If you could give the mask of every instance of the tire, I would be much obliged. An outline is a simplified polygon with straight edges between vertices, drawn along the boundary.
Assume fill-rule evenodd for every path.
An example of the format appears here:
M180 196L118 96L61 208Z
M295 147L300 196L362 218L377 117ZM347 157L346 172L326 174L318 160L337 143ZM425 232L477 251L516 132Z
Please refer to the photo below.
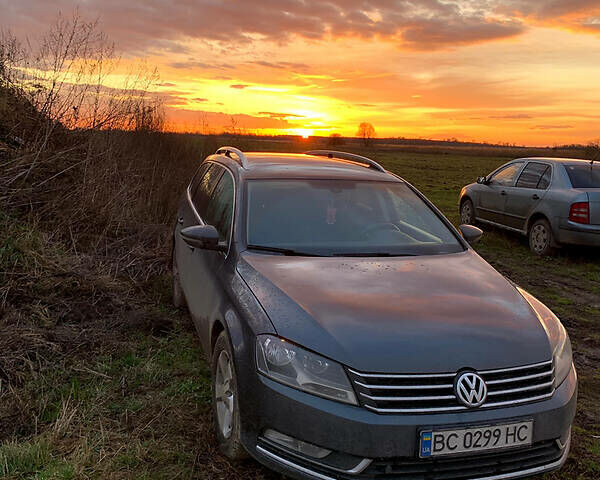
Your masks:
M187 307L187 305L181 284L180 282L175 253L175 248L173 248L172 261L172 300L175 307L179 309L183 309Z
M528 233L529 245L532 252L539 256L545 256L553 254L555 250L552 231L550 224L546 219L541 218L537 220L531 225Z
M217 339L212 356L212 403L213 417L217 439L221 452L230 459L236 461L249 457L241 442L241 425L238 399L239 393L235 369L234 358L227 333L223 330Z
M471 200L467 199L467 200L463 201L460 207L460 216L461 224L475 225L476 222L474 206Z

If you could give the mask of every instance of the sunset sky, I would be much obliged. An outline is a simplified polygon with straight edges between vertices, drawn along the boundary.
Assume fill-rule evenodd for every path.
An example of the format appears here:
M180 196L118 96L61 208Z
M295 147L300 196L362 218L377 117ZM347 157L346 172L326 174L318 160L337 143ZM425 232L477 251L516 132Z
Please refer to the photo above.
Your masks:
M123 58L122 69L142 59L159 68L160 82L156 87L166 101L169 124L174 129L192 131L220 131L230 126L232 115L238 128L253 133L323 135L355 135L360 121L372 122L379 137L444 138L537 145L587 142L600 137L600 0L467 0L463 1L347 0L277 0L235 1L199 0L134 0L72 1L0 0L0 28L9 29L21 37L34 37L56 19L59 11L68 15L77 10L84 19L100 21L100 27L114 41Z

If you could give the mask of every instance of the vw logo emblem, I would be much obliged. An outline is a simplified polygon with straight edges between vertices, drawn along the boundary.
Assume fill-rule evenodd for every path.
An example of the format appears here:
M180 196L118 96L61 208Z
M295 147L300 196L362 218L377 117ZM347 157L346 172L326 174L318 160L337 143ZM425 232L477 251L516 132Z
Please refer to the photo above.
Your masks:
M481 406L486 400L488 391L484 380L477 374L473 372L467 372L461 374L457 379L455 388L457 397L464 406L471 408L475 408Z

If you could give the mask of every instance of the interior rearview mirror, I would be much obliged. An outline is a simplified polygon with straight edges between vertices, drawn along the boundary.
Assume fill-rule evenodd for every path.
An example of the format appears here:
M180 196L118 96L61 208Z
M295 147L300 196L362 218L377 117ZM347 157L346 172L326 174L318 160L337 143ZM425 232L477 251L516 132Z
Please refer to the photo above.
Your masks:
M475 226L466 224L462 224L458 227L464 239L471 245L477 243L480 239L483 234L482 230Z
M184 241L191 247L209 250L225 251L226 246L219 244L219 234L215 227L211 225L196 225L182 229L180 233Z

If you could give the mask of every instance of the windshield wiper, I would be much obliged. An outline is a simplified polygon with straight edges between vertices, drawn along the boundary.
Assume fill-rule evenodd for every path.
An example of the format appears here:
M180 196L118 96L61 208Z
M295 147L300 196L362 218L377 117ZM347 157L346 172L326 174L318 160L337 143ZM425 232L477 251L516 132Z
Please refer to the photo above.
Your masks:
M301 256L318 257L322 257L323 255L299 251L292 249L274 247L259 245L250 244L246 246L249 249L270 252L279 253L283 255L290 256Z
M331 256L340 257L394 257L413 256L417 256L417 254L407 253L398 253L398 254L386 252L350 252L346 253L335 253Z

